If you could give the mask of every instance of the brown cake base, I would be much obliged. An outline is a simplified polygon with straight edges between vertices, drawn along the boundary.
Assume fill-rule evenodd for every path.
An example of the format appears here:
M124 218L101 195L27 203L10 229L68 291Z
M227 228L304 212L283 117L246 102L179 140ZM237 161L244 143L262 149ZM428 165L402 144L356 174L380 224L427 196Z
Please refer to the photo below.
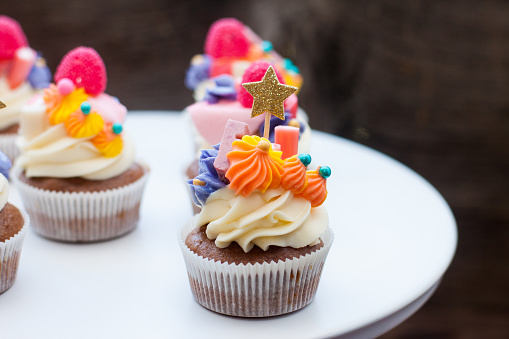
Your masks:
M18 134L19 127L19 123L15 123L15 124L9 126L1 130L0 129L0 134Z
M140 164L134 163L123 173L115 177L105 180L89 180L79 177L65 178L43 177L26 177L24 172L21 173L20 180L29 185L35 187L45 190L61 192L95 192L108 190L124 186L134 182L140 178L145 174L145 169Z
M147 167L135 163L130 169L118 176L108 180L96 181L79 178L27 178L22 172L12 176L20 192L27 211L32 220L32 227L36 233L49 239L68 242L92 242L108 240L127 234L135 228L139 220L139 212L142 195L149 171Z
M4 207L0 212L0 293L4 292L12 286L16 278L19 262L20 255L26 229L23 229L25 223L25 219L19 210L14 206L8 203Z
M0 242L4 242L18 233L22 228L24 224L24 220L22 215L18 209L14 206L7 202L4 207L0 212Z
M299 248L271 246L265 251L255 245L247 254L236 242L232 242L227 248L220 248L216 246L214 241L209 239L206 234L206 226L202 226L193 230L186 238L185 243L191 251L205 258L211 259L215 261L230 263L241 264L269 263L275 261L297 258L315 251L324 246L322 239L318 245Z
M189 224L182 230L179 241L186 264L191 290L196 301L205 308L226 315L241 317L264 317L275 316L296 311L311 303L316 293L325 260L333 240L332 230L328 229L322 237L320 244L302 249L300 253L289 251L272 245L266 253L258 248L252 253L245 254L240 247L231 245L225 249L217 249L217 251L226 251L227 255L218 255L210 246L215 246L214 242L205 237L205 227L195 227L193 218ZM247 259L247 256L254 254L254 258Z

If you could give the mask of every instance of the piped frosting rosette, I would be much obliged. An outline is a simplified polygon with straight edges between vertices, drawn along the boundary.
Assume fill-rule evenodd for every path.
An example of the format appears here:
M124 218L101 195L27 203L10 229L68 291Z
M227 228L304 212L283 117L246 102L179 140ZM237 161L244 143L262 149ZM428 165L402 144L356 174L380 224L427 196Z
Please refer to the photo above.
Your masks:
M47 87L51 79L51 74L43 58L35 51L28 46L28 42L26 37L18 22L11 18L0 15L0 97L7 107L0 111L0 132L5 132L0 134L0 149L12 160L19 154L14 142L17 135L17 131L13 126L19 123L21 108L35 95L40 92L42 88Z
M227 144L228 137L226 129L219 150L215 150L202 157L202 163L214 164L213 169L206 164L198 177L188 182L195 201L202 206L202 210L178 235L188 271L192 291L195 298L202 306L223 314L248 317L261 317L277 315L295 311L309 304L313 299L317 288L324 262L333 240L333 234L328 225L328 216L323 204L327 195L326 180L330 175L330 170L326 165L314 170L306 170L311 161L309 154L294 155L283 160L281 151L274 150L269 140L248 134ZM219 248L226 248L234 241L248 254L255 245L265 251L271 246L300 248L315 245L323 241L323 246L312 252L297 258L269 262L241 264L216 261L201 256L190 250L185 243L186 236L195 228L206 224L206 235Z
M115 98L104 93L106 85L106 70L102 60L95 50L85 47L78 47L70 52L64 57L55 74L56 84L52 84L44 90L43 96L34 97L22 110L21 123L22 132L17 141L21 153L15 164L16 173L13 177L21 192L27 209L34 219L33 226L38 233L51 238L69 241L95 241L115 237L134 229L139 217L139 204L149 169L145 167L145 175L131 184L116 189L97 192L56 192L38 189L18 180L22 170L26 177L79 178L90 180L107 180L120 175L130 168L135 161L135 147L131 138L122 128L127 112L126 108ZM69 224L73 225L72 231L66 228ZM68 209L64 214L60 208ZM73 199L80 200L78 205ZM57 210L53 206L60 206ZM45 210L39 207L45 206Z
M24 221L22 228L14 235L4 241L0 241L0 294L10 288L13 284L16 277L21 251L25 236L27 230L30 222L28 215L24 212L20 212ZM8 157L1 152L0 153L0 211L2 211L7 203L9 195L9 183L8 179L11 163Z

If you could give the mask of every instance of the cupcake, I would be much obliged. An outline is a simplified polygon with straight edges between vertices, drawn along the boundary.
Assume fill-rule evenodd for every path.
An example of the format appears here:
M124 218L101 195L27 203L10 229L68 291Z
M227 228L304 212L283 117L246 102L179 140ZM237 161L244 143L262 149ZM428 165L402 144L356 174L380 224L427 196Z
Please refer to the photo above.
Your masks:
M180 246L184 257L193 296L199 304L213 311L228 315L244 317L263 317L279 315L295 311L308 305L314 298L327 254L333 241L333 234L328 225L328 215L322 204L327 197L326 180L330 175L330 169L326 166L313 170L306 170L311 161L309 154L290 155L289 149L296 151L298 133L288 134L295 140L276 145L265 138L254 135L239 135L240 131L247 128L244 122L230 121L219 146L202 152L200 160L200 174L188 183L194 202L202 207L202 211L192 219L178 234ZM270 102L267 107L261 107L261 112L272 106Z
M194 91L195 101L202 101L206 94L206 88L213 84L213 79L218 76L227 74L232 76L235 82L239 83L248 67L255 61L265 61L271 64L281 75L283 81L289 85L301 88L303 80L299 70L290 59L285 59L275 51L270 41L264 41L247 26L233 18L224 18L218 20L211 25L207 34L204 47L204 54L195 55L191 60L190 66L186 72L185 83L186 87Z
M33 96L49 85L51 78L51 74L43 58L32 49L28 45L27 39L18 22L13 19L6 16L0 16L0 96L7 107L0 111L0 150L6 154L12 160L17 156L18 152L15 143L19 127L20 111L23 105L27 103Z
M9 184L8 180L9 170L11 166L11 162L7 156L0 152L0 293L4 292L12 286L16 277L19 260L24 239L29 223L29 219L28 214L21 212L18 208L7 202L9 193Z
M186 86L194 92L194 96L197 102L187 107L185 111L189 118L196 150L208 149L220 141L226 122L230 119L247 123L251 134L263 135L263 117L251 118L250 114L252 103L252 99L242 87L241 83L260 81L270 65L275 69L280 82L300 88L302 84L302 78L297 67L288 59L283 59L272 47L271 43L260 38L247 27L237 20L232 18L217 20L211 27L208 33L205 44L205 54L193 57L185 79ZM296 95L292 95L285 103L285 120L274 119L270 127L282 124L296 126L301 129L300 152L307 152L309 147L310 131L304 111L298 109L298 100Z
M35 232L50 239L72 242L90 242L116 238L133 230L138 223L141 198L149 172L148 166L135 160L135 148L132 139L122 128L128 110L117 99L104 93L106 86L106 70L101 58L93 48L79 47L67 53L58 67L55 76L56 83L44 90L44 95L36 97L23 107L21 114L21 134L17 141L21 153L16 162L13 171L13 179L20 192Z

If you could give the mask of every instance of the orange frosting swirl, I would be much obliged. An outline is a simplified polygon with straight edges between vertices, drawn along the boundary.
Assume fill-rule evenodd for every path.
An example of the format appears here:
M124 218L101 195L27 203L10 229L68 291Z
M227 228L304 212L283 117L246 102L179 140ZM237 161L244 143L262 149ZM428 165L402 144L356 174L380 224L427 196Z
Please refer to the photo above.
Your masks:
M114 157L120 154L122 150L123 146L123 141L120 135L115 134L112 130L112 124L109 123L104 125L104 127L101 132L94 137L91 141L96 148L106 157Z
M44 89L43 96L44 101L46 106L46 112L48 116L48 118L50 118L53 112L57 110L60 105L62 101L63 96L62 95L55 84L50 84L49 88Z
M47 106L46 110L51 124L54 125L62 123L66 121L72 113L80 109L81 102L87 101L88 97L83 88L78 88L66 96L62 96L57 87L52 84L49 88L44 91L44 100Z
M103 119L100 115L96 113L92 113L85 115L81 111L73 112L65 122L65 126L68 133L71 137L78 138L82 138L91 137L96 135L103 129L104 123Z
M241 140L237 140L232 143L232 151L226 154L230 162L230 167L225 175L230 182L229 188L235 191L236 195L241 194L245 196L258 189L263 193L269 188L277 188L280 183L283 170L283 160L281 160L282 152L273 150L271 144L267 139L256 136L251 136L245 135Z
M322 178L319 173L319 168L313 171L307 171L306 173L308 184L305 188L300 195L311 202L311 206L314 207L320 206L325 200L327 196L326 179Z
M295 155L284 160L283 169L284 171L281 178L281 186L286 189L291 191L295 194L299 194L305 189L308 184L306 173L306 168L297 155Z

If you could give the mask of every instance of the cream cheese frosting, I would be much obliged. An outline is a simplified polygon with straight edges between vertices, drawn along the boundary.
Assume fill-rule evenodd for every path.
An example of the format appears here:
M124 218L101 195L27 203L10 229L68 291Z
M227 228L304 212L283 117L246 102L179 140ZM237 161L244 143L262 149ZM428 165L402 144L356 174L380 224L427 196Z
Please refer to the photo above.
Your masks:
M201 225L208 224L206 233L209 239L215 239L216 246L223 248L229 246L231 242L236 241L247 253L255 245L266 251L270 245L298 248L317 244L320 236L324 233L328 225L328 216L324 206L312 207L310 201L302 197L295 196L291 191L281 188L269 189L263 193L259 191L254 191L249 196L236 195L232 189L225 187L211 194L198 217L197 224Z
M122 132L123 146L121 153L114 157L106 157L90 142L93 137L77 138L70 137L67 133L64 123L50 125L46 113L46 108L43 98L39 96L23 107L21 111L21 134L18 138L17 144L21 151L21 155L16 161L16 165L24 169L27 177L57 177L61 178L80 177L91 180L105 180L121 174L129 168L135 159L135 148L132 140L127 133ZM113 98L105 94L101 94L99 98L90 101L92 108L104 117L105 121L124 122L126 108ZM103 115L101 111L105 106L109 111Z
M0 131L14 124L19 122L21 108L35 95L40 91L36 90L26 81L12 90L10 87L6 76L0 76L0 97L6 105L6 107L0 111Z

